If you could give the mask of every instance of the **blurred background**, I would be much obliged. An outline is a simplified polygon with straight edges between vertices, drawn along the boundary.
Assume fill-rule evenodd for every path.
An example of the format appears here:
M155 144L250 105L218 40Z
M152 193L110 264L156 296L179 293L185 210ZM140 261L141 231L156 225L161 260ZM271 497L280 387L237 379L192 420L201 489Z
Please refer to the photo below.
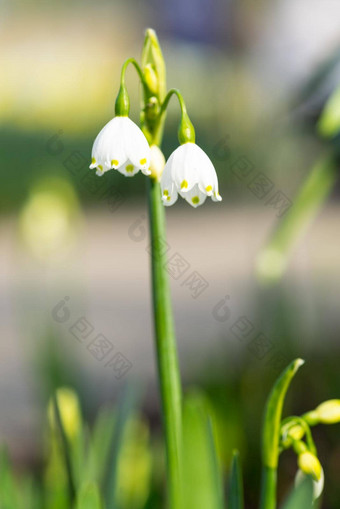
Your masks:
M197 142L207 153L217 169L223 203L207 203L195 210L182 200L167 210L169 269L182 374L185 387L199 386L205 390L214 410L221 463L227 474L233 447L240 448L245 478L247 507L254 508L258 497L261 422L265 399L278 373L294 357L307 359L288 396L285 412L299 415L327 399L340 397L339 353L340 314L338 309L340 273L339 186L335 177L318 203L313 219L299 229L289 251L278 261L261 255L272 232L294 207L298 194L317 163L336 151L340 141L331 136L334 118L321 115L340 83L340 4L334 0L262 0L255 3L248 0L126 1L76 1L2 0L0 28L1 60L0 131L2 179L0 189L1 299L0 344L0 439L8 448L17 473L38 470L42 460L41 435L49 391L55 382L77 389L87 419L91 422L101 404L116 403L126 384L136 382L140 387L139 404L157 462L161 427L153 342L145 177L139 174L131 180L112 170L99 180L88 169L93 140L103 125L112 118L122 62L131 55L139 59L146 27L155 28L166 59L168 88L180 88L196 130ZM326 478L323 508L339 507L340 432L338 426L316 429L316 442ZM175 102L170 105L162 150L167 158L175 147L179 109ZM285 452L280 463L280 500L285 496L296 474L296 457ZM138 121L139 85L132 69L127 77L134 121ZM152 484L141 507L145 507L160 486Z

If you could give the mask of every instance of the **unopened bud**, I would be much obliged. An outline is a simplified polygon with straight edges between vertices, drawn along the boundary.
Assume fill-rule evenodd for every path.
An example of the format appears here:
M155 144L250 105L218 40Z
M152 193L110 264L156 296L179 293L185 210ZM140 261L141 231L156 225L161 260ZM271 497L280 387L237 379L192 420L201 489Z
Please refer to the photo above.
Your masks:
M296 424L291 427L288 432L288 436L292 438L294 440L301 440L303 437L305 433L304 427L299 424Z
M315 411L317 414L321 423L327 424L331 424L335 423L340 422L340 400L335 399L326 401L318 406Z
M163 172L165 165L165 158L162 152L159 148L159 147L155 145L151 145L151 162L150 164L151 178L156 179L154 180L160 181L161 176Z
M145 66L144 71L144 75L145 81L148 87L153 94L158 94L159 84L157 76L157 75L151 63L149 63Z
M300 469L307 475L311 475L314 480L319 481L321 477L322 469L321 465L317 457L309 451L306 451L298 456L298 464Z

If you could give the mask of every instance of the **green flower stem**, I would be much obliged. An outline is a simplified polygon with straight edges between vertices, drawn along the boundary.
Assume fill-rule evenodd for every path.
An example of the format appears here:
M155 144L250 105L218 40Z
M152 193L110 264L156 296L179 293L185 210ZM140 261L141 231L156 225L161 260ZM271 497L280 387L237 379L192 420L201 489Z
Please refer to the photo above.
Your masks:
M144 75L141 68L137 62L134 58L128 58L124 63L121 70L121 85L125 86L125 76L126 70L129 64L132 64L135 68L137 72L141 82L144 87L146 87L146 85Z
M180 105L181 111L181 120L178 131L178 139L181 144L188 142L195 143L195 130L192 123L189 118L184 100L182 94L176 89L171 89L167 94L161 106L160 111L160 119L165 114L167 107L172 96L175 95L178 99Z
M181 386L171 301L168 274L166 269L167 259L165 251L166 241L165 215L164 206L161 199L160 183L156 180L149 178L148 187L151 246L151 260L155 338L160 389L167 458L167 472L169 505L171 509L178 509L180 502L180 461L182 417L182 401ZM144 80L145 84L141 107L141 125L150 145L161 146L165 116L165 111L161 111L161 106L164 102L166 94L166 69L161 49L156 34L153 30L147 29L142 56L142 70L152 73L151 88L147 88L149 83Z
M181 387L176 344L173 321L168 274L166 270L166 264L167 260L164 248L166 244L165 221L165 214L164 207L161 201L161 193L159 183L149 178L149 202L151 245L151 255L154 317L155 327L157 358L164 424L167 455L168 481L170 508L177 508L179 503L179 460L181 437Z

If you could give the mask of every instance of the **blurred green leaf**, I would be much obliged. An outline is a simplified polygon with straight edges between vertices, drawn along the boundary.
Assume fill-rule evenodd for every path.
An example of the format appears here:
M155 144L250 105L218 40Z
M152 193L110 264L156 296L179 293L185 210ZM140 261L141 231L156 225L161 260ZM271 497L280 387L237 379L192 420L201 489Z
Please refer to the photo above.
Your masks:
M102 505L99 490L97 485L93 482L88 482L83 485L80 490L77 496L77 500L76 509L102 509Z
M192 507L196 509L221 509L223 506L223 501L220 470L217 457L211 418L207 402L202 395L196 393L186 397L184 401L183 422L182 478L182 495L181 508L186 509Z
M106 472L103 489L105 496L105 500L108 508L112 508L116 507L117 488L118 470L118 465L119 455L121 451L123 440L123 436L126 424L136 404L137 395L138 391L136 386L132 384L128 384L123 392L121 399L118 405L117 414L117 419L115 424L113 437L109 449Z
M340 132L340 87L335 90L326 103L318 123L318 129L321 135L327 138L331 138Z
M306 477L298 486L294 488L288 497L286 501L282 507L282 509L313 509L313 482L310 477Z
M90 439L89 454L86 463L86 474L84 480L95 480L102 485L107 465L108 457L109 453L115 426L116 416L115 410L111 407L104 407L99 410Z
M15 480L12 471L7 450L3 448L0 453L0 509L18 509L18 504Z
M289 252L297 238L302 235L309 224L314 218L322 204L323 204L332 190L338 178L338 171L337 164L332 154L326 153L316 162L301 189L299 193L294 199L294 203L281 220L273 232L268 242L259 254L257 261L257 274L260 280L268 282L274 282L282 276L287 265Z
M231 470L229 482L228 505L228 509L244 509L243 490L243 486L241 466L239 456L239 452L236 450L234 450L232 460Z

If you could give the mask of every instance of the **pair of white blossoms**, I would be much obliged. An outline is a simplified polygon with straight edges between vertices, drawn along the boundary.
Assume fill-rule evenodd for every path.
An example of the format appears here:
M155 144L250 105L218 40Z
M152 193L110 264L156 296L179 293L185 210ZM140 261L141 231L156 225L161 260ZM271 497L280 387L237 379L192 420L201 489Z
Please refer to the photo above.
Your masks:
M166 163L162 152L154 145L150 147L145 136L139 127L130 119L126 116L116 116L104 126L95 139L92 150L92 158L90 169L97 168L96 174L100 176L112 169L117 170L124 175L130 177L135 175L140 170L146 175L161 176L161 184L162 198L164 205L170 206L176 202L178 194L194 207L203 204L207 196L211 197L214 202L223 200L219 193L217 176L212 162L202 149L192 142L188 142L181 145L173 152Z

